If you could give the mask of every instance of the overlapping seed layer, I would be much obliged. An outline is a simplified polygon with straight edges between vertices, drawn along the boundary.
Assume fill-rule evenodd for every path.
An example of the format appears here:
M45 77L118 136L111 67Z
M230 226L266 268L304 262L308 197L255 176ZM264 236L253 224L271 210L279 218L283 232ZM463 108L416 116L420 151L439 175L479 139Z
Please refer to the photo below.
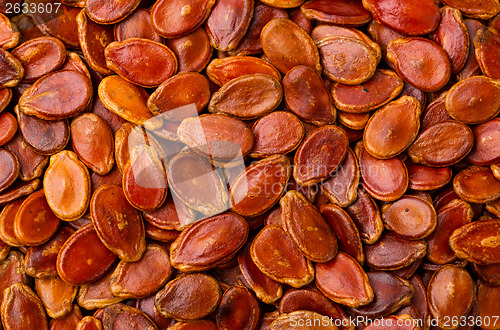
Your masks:
M3 329L249 329L500 329L500 0L239 0L62 0L59 6L48 0L0 1L0 316Z

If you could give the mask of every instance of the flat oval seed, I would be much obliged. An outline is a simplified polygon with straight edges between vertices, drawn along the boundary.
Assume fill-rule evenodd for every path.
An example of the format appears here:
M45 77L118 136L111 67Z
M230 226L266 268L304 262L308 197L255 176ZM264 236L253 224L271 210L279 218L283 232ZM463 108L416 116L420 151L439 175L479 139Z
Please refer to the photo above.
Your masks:
M430 92L439 90L444 87L450 78L451 72L451 64L445 51L437 44L427 39L414 37L415 38L398 39L389 43L387 50L387 57L394 66L396 71L406 82L420 90Z
M200 113L208 104L210 100L210 90L209 81L203 75L193 72L186 72L177 74L163 82L149 97L147 103L147 107L153 114L157 115L161 114L162 118L175 121L182 120L191 115L195 113L186 114L181 110L194 104L197 113Z
M13 87L17 86L23 77L24 75L24 69L21 62L15 57L11 54L2 48L0 48L0 88Z
M421 111L419 101L413 97L408 96L404 96L399 99L388 104L374 113L369 120L364 131L363 139L365 150L373 156L380 159L388 159L396 156L405 150L415 139L418 133L420 126L419 120Z
M500 71L498 68L498 57L500 53L500 36L497 30L490 28L481 27L477 32L473 40L475 47L475 52L477 61L482 71L486 76L498 79L500 78Z
M40 245L48 241L56 232L59 226L60 221L52 212L48 205L44 195L44 191L41 190L28 196L21 206L16 214L14 222L14 233L18 241L27 246Z
M258 325L260 321L261 310L258 301L250 290L241 286L233 286L227 290L222 297L216 319L217 320L218 328L228 330L238 327L250 329L255 329Z
M68 143L70 136L70 129L67 119L57 120L47 120L41 119L35 116L28 116L18 107L15 108L19 125L19 129L26 144L36 152L43 155L52 155L62 150Z
M86 211L90 201L90 177L87 169L83 163L79 160L77 155L73 152L65 150L51 156L49 166L44 174L43 183L45 195L47 202L51 209L58 218L69 221L79 219Z
M454 265L445 265L435 272L428 285L427 291L429 308L433 317L436 318L439 326L445 329L453 329L457 326L449 325L445 325L446 319L454 317L459 318L465 316L472 306L474 299L475 286L469 274L464 269Z
M360 176L358 162L352 150L349 148L345 158L342 164L330 178L322 182L321 190L331 202L340 206L345 207L350 205L357 199L357 189Z
M293 176L299 185L309 186L326 179L335 172L335 171L341 164L346 156L348 148L348 139L346 134L341 128L331 125L327 125L314 130L311 134L307 136L299 147L294 157L294 162L295 166L293 170Z
M334 232L329 225L315 207L299 192L293 190L286 193L280 200L280 205L282 210L281 217L282 226L301 252L309 259L315 262L326 262L334 258L337 252L337 240Z
M347 254L340 251L334 259L326 263L317 263L315 266L316 277L315 284L325 296L337 303L352 307L356 307L368 304L373 300L374 294L366 274L356 260Z
M12 51L12 53L16 58L20 60L25 70L23 81L29 83L33 82L44 75L59 69L64 63L66 59L66 49L64 45L60 40L53 37L41 37L26 41Z
M2 112L7 106L10 102L13 94L11 89L9 88L1 88L0 91L0 112Z
M443 0L442 2L446 5L453 7L461 11L465 16L480 19L488 19L497 14L500 10L500 4L493 0L479 1L449 0Z
M478 313L478 317L484 320L491 319L491 324L487 325L483 325L483 328L489 330L498 329L500 326L500 321L496 317L497 312L500 307L500 287L496 286L490 286L483 283L479 283L477 293Z
M321 63L324 69L325 75L333 81L348 85L357 85L367 81L375 74L377 63L377 53L365 43L355 38L339 36L332 36L323 38L316 43L321 56ZM357 63L355 67L350 65L355 61Z
M333 2L322 0L312 0L305 3L301 6L301 10L306 18L308 19L331 24L343 26L360 26L368 23L371 19L371 14L363 7L361 3L353 1L345 0Z
M213 49L210 44L208 35L202 26L186 36L171 39L167 39L166 44L174 53L177 58L179 67L178 68L179 72L199 72L203 70L211 60L213 52Z
M473 132L475 140L474 145L470 153L468 154L466 159L471 163L477 165L489 165L500 162L500 146L497 142L500 138L500 118L496 118L474 127Z
M292 68L298 65L304 65L310 67L320 73L322 69L320 62L320 58L318 50L310 36L305 31L292 21L285 18L275 18L266 24L262 30L261 35L261 42L265 55L276 68L285 74Z
M98 91L99 98L107 109L128 121L135 124L143 124L146 120L148 125L147 128L156 128L161 125L155 121L147 121L153 118L153 114L147 109L147 103L148 95L144 89L126 81L126 80L117 75L105 77L99 84Z
M140 213L128 203L121 187L113 185L103 185L94 192L91 202L90 209L93 224L99 237L105 245L123 261L127 262L131 262L140 260L146 248L144 224Z
M72 121L71 126L71 140L73 149L84 163L94 172L103 175L109 173L114 165L114 161L113 134L110 128L106 122L98 116L92 113L87 113L79 116Z
M206 22L206 30L210 38L211 45L216 49L223 51L228 51L235 48L244 36L250 24L253 15L254 7L254 1L252 0L237 1L231 0L218 0L212 10Z
M301 287L311 282L314 278L314 269L311 262L304 257L282 228L274 225L270 225L263 228L253 241L250 250L251 257L256 266L267 276L278 282L287 284L297 288Z
M118 303L105 307L103 311L102 319L103 329L117 329L130 327L132 328L148 330L155 330L158 328L154 323L146 314L139 310L133 307L119 303Z
M459 122L450 121L446 121L434 125L422 131L411 146L408 149L408 154L413 162L429 166L441 167L448 166L457 163L467 155L472 148L474 140L474 136L470 128L466 125Z
M257 73L243 76L233 79L213 94L209 104L208 109L211 113L223 113L244 119L252 119L260 117L274 110L281 102L283 95L283 91L280 82L269 75Z
M439 265L451 262L456 258L455 254L449 245L449 239L454 230L472 221L473 212L471 206L466 202L459 199L455 199L438 209L437 214L437 222L435 230L426 239L428 247L427 254L427 259L434 263Z
M102 322L98 319L92 316L86 316L77 321L76 330L98 330L102 329Z
M150 16L150 12L146 9L142 8L138 8L138 9L121 21L114 26L114 36L116 41L123 41L130 38L143 38L151 40L158 42L162 42L161 36L157 34L153 27L151 23Z
M30 287L22 283L16 283L5 289L4 298L1 305L1 313L2 323L5 329L37 329L44 330L48 329L48 324L44 308L40 300ZM18 314L22 310L22 317Z
M2 14L0 17L0 48L7 49L15 47L19 42L20 37L20 33L18 30L16 25L6 16Z
M20 170L20 165L18 160L14 153L4 149L0 149L0 192L5 190L11 186L17 178L19 174Z
M124 299L113 295L110 288L111 284L111 277L114 271L108 271L105 275L89 284L84 284L80 286L77 298L78 305L86 309L90 310L99 308L103 308L112 304L117 303Z
M77 35L85 58L90 68L103 75L109 75L114 72L106 66L106 60L104 54L105 47L113 41L113 31L112 27L99 24L89 19L86 14L82 9L76 17L76 22L78 27L78 31Z
M172 266L184 272L203 271L217 266L230 260L244 244L248 236L248 225L244 218L232 213L224 213L197 222L182 232L179 236L172 244L170 250L170 257Z
M69 227L61 226L59 230L44 244L37 246L33 246L29 248L25 256L25 267L27 275L37 278L52 277L57 275L56 261L58 253L63 245L75 231Z
M363 84L357 85L347 85L339 83L334 84L331 91L335 106L340 110L351 113L365 113L385 105L401 93L404 83L402 79L394 72L389 70L377 70L371 78Z
M465 64L469 51L469 37L467 28L462 19L462 15L459 10L449 7L442 7L441 12L441 20L436 30L430 35L430 39L434 41L442 47L447 53L451 62L452 74L457 73Z
M176 197L186 205L191 208L204 214L209 216L217 214L227 209L229 198L227 190L224 183L218 173L214 171L211 164L206 160L200 156L192 152L183 152L173 157L166 168L169 187ZM193 177L193 173L197 173L198 176Z
M376 318L385 317L395 312L400 308L408 305L409 304L414 293L414 288L409 282L395 275L388 272L376 271L371 271L367 273L369 279L369 283L372 288L374 293L374 297L371 303L367 305L350 309L357 317L361 316L371 318Z
M355 151L358 155L361 179L361 182L368 193L373 197L379 200L386 201L394 201L400 198L406 191L409 183L408 172L404 163L400 158L396 157L388 159L378 159L370 155L360 141L356 146Z
M83 111L88 106L91 101L92 95L92 87L88 78L79 72L70 70L65 70L54 72L44 76L39 79L31 86L24 91L19 100L19 107L26 115L33 115L39 118L49 120L65 119L76 115Z
M45 278L35 279L35 289L49 316L55 319L63 317L70 313L73 307L72 303L77 293L77 287L65 282L59 277L49 277Z
M361 240L366 244L372 244L376 242L382 234L384 227L380 214L379 208L371 196L363 189L358 188L357 194L357 198L353 204L349 205L346 209L346 211L359 229Z
M500 113L500 83L491 78L483 76L474 76L469 78L461 80L451 88L446 96L445 106L448 113L452 118L467 124L478 124L486 122L492 119Z
M208 78L214 83L220 86L222 86L234 79L244 75L257 73L266 74L275 78L281 81L281 75L277 69L271 64L263 59L249 56L231 56L226 58L214 59L208 65L206 70Z
M431 234L436 227L437 221L436 211L431 203L421 198L413 196L404 196L391 204L385 205L382 208L382 218L386 227L398 236L411 240L416 240L424 238Z
M169 256L166 250L157 245L152 244L147 246L143 256L138 262L124 262L122 261L118 264L111 277L110 288L114 296L125 298L140 298L147 297L157 292L165 285L172 274L173 269L170 263Z
M452 175L452 170L448 167L436 168L418 164L407 163L407 167L409 175L409 188L420 191L424 191L437 189L441 188L451 181Z
M165 200L168 192L168 187L166 175L163 162L154 146L139 145L131 150L131 158L123 169L122 185L125 196L130 204L137 209L144 211L149 211L154 210L161 206Z
M205 157L220 160L232 160L239 156L245 157L251 150L254 143L254 137L251 129L246 126L244 122L235 118L229 116L216 114L206 114L199 117L194 117L183 120L177 131L178 136L180 141L184 143L193 150Z
M473 271L478 277L482 281L486 284L493 286L496 286L500 285L500 264L481 265L476 263L471 263L471 267Z
M363 0L363 4L367 10L369 10L377 22L385 25L401 33L411 35L424 35L433 31L437 26L440 20L440 14L439 7L433 0L427 0L423 1L417 5L411 0L406 0L396 3L389 0L383 0L379 1L371 0Z
M131 38L124 41L110 43L105 50L106 65L124 79L130 82L143 87L156 87L169 78L177 71L177 60L173 52L166 46L158 42L142 38ZM140 57L141 61L134 60Z
M205 317L215 310L218 305L221 298L221 290L218 282L213 277L200 273L196 273L179 277L171 281L160 291L156 294L155 301L155 307L164 317L176 319L178 321L186 321L199 319Z
M497 263L500 255L500 222L497 220L481 220L466 224L456 229L451 235L449 239L449 243L451 248L457 257L476 263L485 265Z
M427 247L424 240L410 241L399 237L390 232L386 232L376 244L365 246L364 250L366 258L366 264L374 269L383 270L396 270L407 266L425 256Z
M281 111L275 111L257 120L252 127L252 131L254 136L254 144L249 156L255 158L260 158L270 156L274 154L285 154L294 150L302 140L305 133L304 125L297 116L289 112Z
M344 252L350 255L357 260L360 265L364 264L365 257L361 240L358 229L349 215L339 206L331 204L324 204L320 210L325 219L332 228L338 240L339 250Z
M181 37L186 35L200 27L208 17L215 2L215 0L188 0L190 1L180 0L171 1L169 0L160 0L155 3L151 11L151 22L156 31L162 36L166 38L172 38Z
M88 224L77 231L64 243L59 252L57 258L57 274L66 282L75 285L80 285L93 282L106 274L117 258L101 241L92 224Z
M262 214L271 208L285 192L286 185L291 175L290 160L284 155L277 154L258 161L248 167L235 178L230 187L230 195L232 206L232 211L246 217L252 217Z
M240 270L242 274L249 286L254 292L259 300L267 304L273 303L280 299L283 293L282 284L273 280L261 272L252 259L250 253L250 244L248 244L241 249L237 257Z
M468 168L463 170L455 176L453 183L453 187L458 196L465 201L475 203L483 203L496 200L500 197L500 180L496 179L489 167L472 165Z
M135 0L124 2L117 0L112 0L105 4L97 0L86 0L85 9L88 16L94 21L100 24L110 24L115 23L122 20L127 16L134 11L136 7L140 4L140 0Z
M336 110L333 104L332 99L320 75L316 71L309 67L303 65L299 65L289 70L283 80L283 86L285 102L289 110L298 116L304 121L312 124L321 126L326 124L330 124L334 123L336 116Z

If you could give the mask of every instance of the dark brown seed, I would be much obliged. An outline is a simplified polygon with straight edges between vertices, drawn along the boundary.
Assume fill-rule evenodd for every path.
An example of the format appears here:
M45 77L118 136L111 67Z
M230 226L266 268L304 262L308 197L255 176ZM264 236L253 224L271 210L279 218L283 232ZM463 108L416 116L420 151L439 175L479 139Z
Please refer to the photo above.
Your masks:
M497 317L498 311L500 307L500 287L496 286L490 286L483 283L479 283L477 292L477 296L476 300L478 305L478 315L477 317L485 321L482 328L487 329L496 329L500 328L500 321ZM487 322L488 319L492 321ZM488 322L488 325L485 324Z
M0 88L13 87L17 86L21 80L24 76L24 69L21 62L15 57L11 54L2 48L0 48L0 67L1 71L0 76Z
M103 311L102 322L104 329L117 329L130 327L132 328L148 330L156 330L157 328L153 322L146 314L139 310L135 308L119 303L118 303L105 307Z
M202 27L182 37L167 39L166 44L174 53L176 55L178 62L178 68L179 72L200 72L206 67L212 57L213 49L210 44L208 35L203 27Z
M419 259L423 258L426 253L427 246L425 240L414 240L412 241L401 238L387 231L376 244L365 246L364 250L366 258L366 264L374 269L383 270L396 270L407 266Z
M150 12L146 9L142 8L138 8L138 9L121 21L114 26L114 36L116 41L122 41L131 38L143 38L158 42L162 42L162 39L153 28L150 18Z
M226 290L221 300L216 318L218 327L220 329L228 330L235 329L236 327L248 329L255 329L259 324L261 313L259 303L252 292L247 288L240 286L233 286L227 290Z
M387 272L377 271L371 271L367 273L369 280L369 285L373 288L374 296L373 301L367 305L355 308L350 308L355 315L371 318L385 317L395 312L400 308L409 304L414 293L414 288L409 282L397 276Z
M11 250L5 259L0 262L0 297L3 302L5 291L7 288L16 283L29 284L29 278L24 270L24 257L22 253L15 250Z
M500 145L495 142L500 140L500 119L496 118L484 123L473 127L473 131L475 142L471 152L468 154L466 159L473 164L478 165L489 165L500 162Z
M352 219L358 228L361 239L365 244L373 244L379 239L383 231L384 227L378 206L369 194L363 189L358 188L356 201L347 207L346 211Z
M12 185L17 178L19 174L20 170L20 166L19 162L17 158L13 153L9 151L4 149L0 149L0 192L4 191Z
M498 57L500 53L500 36L497 30L490 28L482 27L477 31L476 35L473 40L475 47L475 52L477 61L482 71L486 76L498 79L500 78L500 71L498 68Z
M451 181L452 176L452 172L451 168L447 167L438 168L417 164L407 162L407 167L409 175L409 188L415 190L421 191L425 191L437 189L441 188Z
M500 181L493 174L489 167L472 165L456 175L453 181L453 187L457 195L462 199L468 202L475 203L483 203L496 200L500 197Z
M35 116L28 116L17 105L15 108L17 117L19 124L19 129L25 143L36 152L43 155L52 155L62 150L68 143L70 136L70 132L68 120L64 119L60 120L47 120L41 119Z
M331 202L340 206L345 207L350 205L357 199L357 191L360 175L358 162L352 150L349 148L345 158L342 164L330 178L322 182L321 190Z
M103 308L112 304L117 303L123 300L124 298L114 296L110 289L111 283L111 277L113 272L112 270L107 272L104 276L97 280L89 284L84 284L80 286L78 294L77 299L78 304L82 307L89 310L100 308Z
M371 14L359 2L346 0L331 2L327 0L312 0L305 3L301 6L301 10L308 19L330 24L345 26L360 26L368 23L371 19Z

